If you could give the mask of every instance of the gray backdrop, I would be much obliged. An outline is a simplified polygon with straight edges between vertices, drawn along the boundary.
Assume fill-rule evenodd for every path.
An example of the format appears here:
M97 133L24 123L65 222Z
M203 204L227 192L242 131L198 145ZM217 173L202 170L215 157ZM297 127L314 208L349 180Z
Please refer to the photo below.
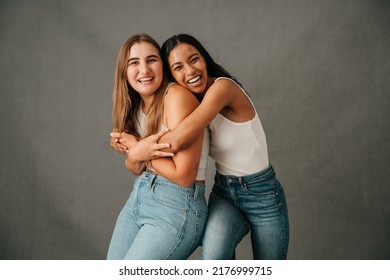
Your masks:
M117 53L122 43L133 33L147 32L160 43L175 33L190 33L202 42L218 62L239 79L250 93L261 117L268 140L270 158L287 195L291 227L289 259L389 259L390 255L389 124L389 93L390 1L337 0L197 1L102 1L0 0L0 89L1 93L0 238L0 259L104 259L116 218L130 192L135 177L125 170L122 157L109 147L112 87ZM252 259L249 239L245 238L237 250L237 259ZM210 161L208 180L208 189L211 185L214 168ZM191 257L199 258L199 250Z

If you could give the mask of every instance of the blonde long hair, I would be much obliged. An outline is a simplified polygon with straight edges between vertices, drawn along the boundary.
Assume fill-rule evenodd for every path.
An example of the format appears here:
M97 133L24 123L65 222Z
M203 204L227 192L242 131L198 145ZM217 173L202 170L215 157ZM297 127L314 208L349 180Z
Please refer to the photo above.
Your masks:
M127 81L126 77L127 67L127 62L131 48L134 44L144 42L152 44L159 52L161 58L160 48L157 42L147 34L135 34L128 39L122 46L119 51L115 73L115 79L113 93L113 101L112 122L113 128L121 132L125 131L139 138L137 139L146 137L159 131L162 123L163 113L163 100L166 89L168 85L168 81L165 74L163 76L162 82L159 88L155 93L152 103L146 114L147 118L144 135L139 134L136 129L136 123L140 121L137 118L137 113L142 101L141 97L138 92L133 89Z

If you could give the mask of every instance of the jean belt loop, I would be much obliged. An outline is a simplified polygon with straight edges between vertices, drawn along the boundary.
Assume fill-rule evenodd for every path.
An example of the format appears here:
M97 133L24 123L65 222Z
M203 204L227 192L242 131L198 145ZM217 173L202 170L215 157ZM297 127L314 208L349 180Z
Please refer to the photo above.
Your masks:
M152 189L154 184L155 179L156 181L157 175L155 174L149 174L151 175L149 185L149 189Z
M194 186L194 196L193 194L194 200L197 200L199 191L199 185L195 183Z

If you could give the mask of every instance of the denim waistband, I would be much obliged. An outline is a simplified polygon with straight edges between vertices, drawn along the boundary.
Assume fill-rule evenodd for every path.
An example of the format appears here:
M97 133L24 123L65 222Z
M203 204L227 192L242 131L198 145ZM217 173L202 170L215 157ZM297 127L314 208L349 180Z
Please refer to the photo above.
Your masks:
M199 195L204 195L205 193L205 184L196 182L189 187L184 187L173 182L165 178L160 175L144 171L139 177L139 179L149 181L151 187L154 183L158 184L167 185L171 187L176 188L185 192L188 192L196 195L201 194Z
M236 181L244 183L250 181L255 178L262 180L263 179L265 180L275 175L274 169L273 168L271 164L267 167L267 168L259 172L252 174L244 176L240 176L226 175L220 174L217 170L215 177L216 180L223 181Z

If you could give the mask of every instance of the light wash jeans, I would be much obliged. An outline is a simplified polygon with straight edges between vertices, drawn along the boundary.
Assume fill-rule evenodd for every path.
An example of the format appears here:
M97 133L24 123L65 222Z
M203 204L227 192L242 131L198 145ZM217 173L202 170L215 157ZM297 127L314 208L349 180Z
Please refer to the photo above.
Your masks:
M204 195L206 187L202 184L194 184L188 188L180 186L158 175L144 172L137 179L129 199L122 210L117 220L108 252L107 259L129 259L144 260L149 259L153 260L162 259L187 259L200 244L204 231L208 210Z
M272 165L265 170L258 173L243 177L227 176L222 175L217 172L212 192L209 199L209 210L205 233L203 238L202 259L230 259L234 258L235 248L246 234L251 230L251 237L253 256L254 259L286 259L289 240L289 227L288 214L284 191L280 183L276 178Z

